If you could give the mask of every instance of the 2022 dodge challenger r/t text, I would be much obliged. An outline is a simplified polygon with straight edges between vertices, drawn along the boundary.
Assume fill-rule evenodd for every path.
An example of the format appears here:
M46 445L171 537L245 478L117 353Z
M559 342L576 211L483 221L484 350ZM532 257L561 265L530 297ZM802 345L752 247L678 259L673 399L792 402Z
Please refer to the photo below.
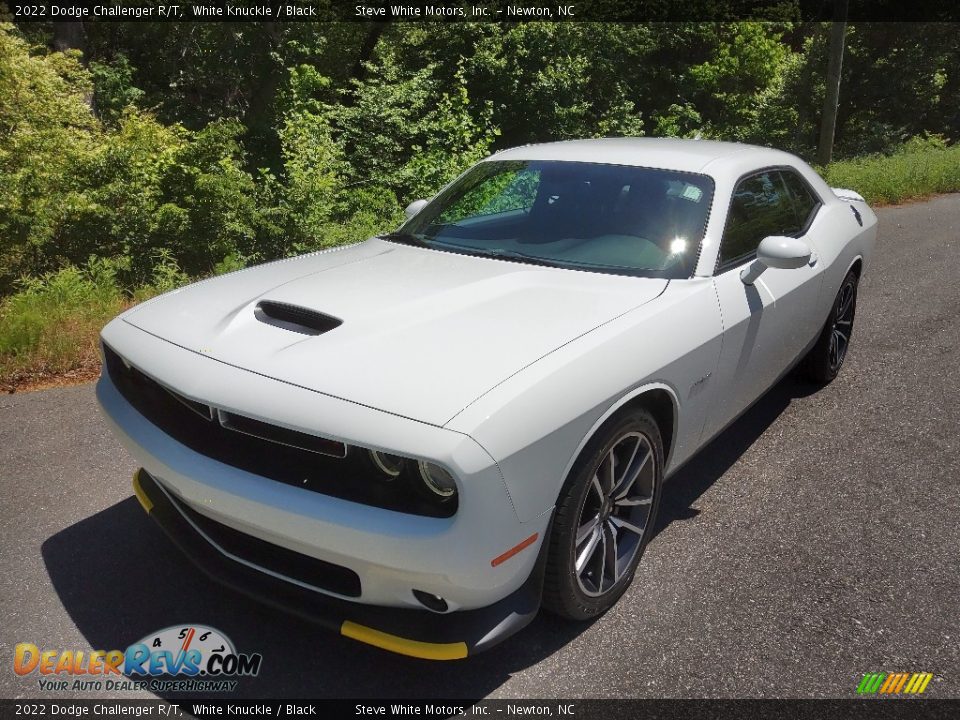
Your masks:
M530 622L541 605L571 620L592 618L612 606L628 587L651 534L664 480L799 362L814 381L830 382L844 363L854 321L857 287L876 238L876 216L856 192L831 189L808 165L786 152L719 142L652 139L604 139L535 145L503 151L474 166L430 200L413 203L400 230L356 244L259 266L194 284L133 307L102 330L104 365L97 396L118 436L142 467L133 480L139 501L179 546L208 573L238 590L331 626L344 635L411 656L445 659L462 657L494 645Z

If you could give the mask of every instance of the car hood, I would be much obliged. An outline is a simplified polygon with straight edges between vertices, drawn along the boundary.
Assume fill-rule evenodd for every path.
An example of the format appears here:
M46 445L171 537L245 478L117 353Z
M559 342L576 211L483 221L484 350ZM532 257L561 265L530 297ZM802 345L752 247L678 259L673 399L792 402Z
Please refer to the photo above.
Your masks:
M267 264L191 285L137 306L124 315L124 320L146 332L225 363L316 391L424 422L442 426L484 392L563 345L662 293L668 281L552 268L438 251L373 239L357 245ZM337 327L318 335L305 335L260 321L255 308L265 300L319 312L342 321Z

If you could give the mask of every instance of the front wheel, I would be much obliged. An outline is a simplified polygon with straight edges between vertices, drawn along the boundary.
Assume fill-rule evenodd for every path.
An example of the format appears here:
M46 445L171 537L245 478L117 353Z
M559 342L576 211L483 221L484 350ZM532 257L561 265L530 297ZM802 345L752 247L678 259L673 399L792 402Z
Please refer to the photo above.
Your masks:
M625 414L608 424L586 447L561 491L551 533L551 543L545 578L544 607L562 617L584 621L603 613L615 603L628 587L652 533L660 496L663 471L663 446L658 426L646 410L638 409Z
M837 376L844 362L852 335L853 326L855 317L858 282L858 276L852 270L846 276L836 297L829 316L816 343L804 361L806 375L815 382L823 384L829 383Z

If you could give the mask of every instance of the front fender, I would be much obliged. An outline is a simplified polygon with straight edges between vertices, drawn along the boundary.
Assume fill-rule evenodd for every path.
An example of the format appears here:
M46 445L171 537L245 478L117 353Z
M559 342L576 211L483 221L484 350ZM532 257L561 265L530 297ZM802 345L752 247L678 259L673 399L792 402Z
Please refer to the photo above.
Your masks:
M722 319L710 279L695 278L672 282L662 296L590 332L514 375L467 407L444 427L471 435L498 463L521 521L532 519L553 506L576 457L602 423L635 396L654 387L668 391L675 404L675 423L670 464L680 462L697 448L711 394L709 378L715 372L722 340Z

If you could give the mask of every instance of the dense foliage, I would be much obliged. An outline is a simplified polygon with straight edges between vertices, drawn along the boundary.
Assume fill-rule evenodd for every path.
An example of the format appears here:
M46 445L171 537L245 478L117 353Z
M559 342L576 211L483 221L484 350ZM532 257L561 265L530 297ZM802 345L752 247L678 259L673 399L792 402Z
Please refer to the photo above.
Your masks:
M352 242L398 225L406 202L431 195L470 164L498 148L543 140L618 135L700 136L760 143L814 157L824 91L827 25L753 22L618 24L582 23L472 24L122 23L94 22L54 26L0 24L0 382L15 386L49 374L96 371L96 331L124 306L196 277L333 244ZM960 189L960 57L960 29L950 24L851 24L842 74L835 163L825 170L831 184L858 189L874 201Z
M190 276L356 239L396 225L407 201L431 194L470 163L497 148L547 139L616 135L698 135L775 145L812 157L818 130L826 51L826 26L758 22L645 24L554 23L308 24L131 24L94 22L85 24L75 51L51 52L51 27L0 25L0 295L11 290L20 276L37 277L97 256L115 262L120 283L130 288L149 281L156 267L174 265ZM931 132L952 141L960 132L960 35L952 25L860 25L849 27L837 137L837 157L888 152L911 137Z

